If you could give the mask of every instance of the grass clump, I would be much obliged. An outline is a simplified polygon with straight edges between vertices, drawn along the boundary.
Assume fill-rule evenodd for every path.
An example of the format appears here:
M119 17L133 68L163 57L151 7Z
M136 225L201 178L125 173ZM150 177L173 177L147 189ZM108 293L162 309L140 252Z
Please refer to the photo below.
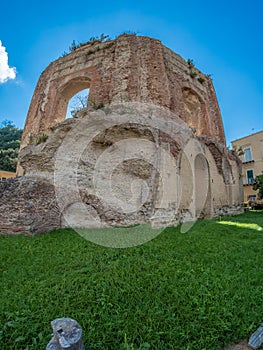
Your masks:
M246 212L236 217L207 221L198 221L188 233L182 234L179 228L167 228L155 239L141 246L123 249L106 248L87 241L70 229L60 230L32 237L20 236L0 236L1 263L0 322L0 349L13 350L44 349L50 339L51 328L50 321L59 317L71 317L77 320L83 328L84 342L87 349L94 350L130 349L173 350L181 349L194 350L218 350L230 342L234 342L251 334L262 322L263 298L263 268L263 212Z
M194 79L197 75L197 73L196 72L191 70L189 73L190 77Z
M44 133L43 133L37 138L36 143L36 145L38 145L42 143L46 142L47 138L48 140L48 135L47 135Z

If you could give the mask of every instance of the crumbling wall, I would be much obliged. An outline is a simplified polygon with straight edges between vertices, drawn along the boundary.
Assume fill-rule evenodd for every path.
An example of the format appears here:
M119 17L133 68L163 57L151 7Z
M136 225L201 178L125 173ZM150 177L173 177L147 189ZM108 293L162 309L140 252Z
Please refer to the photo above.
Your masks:
M54 186L48 181L42 178L32 177L20 177L18 178L11 178L5 181L0 182L0 233L13 234L25 233L31 235L38 233L44 232L61 227L61 214L56 199Z
M162 107L165 107L174 112L195 129L197 135L211 136L224 144L225 140L221 116L211 79L194 67L190 67L181 57L162 45L160 41L146 37L138 37L134 35L121 35L116 40L100 43L88 44L77 49L73 52L51 63L42 74L38 82L29 110L24 130L21 147L30 143L30 137L47 131L51 127L65 119L68 100L79 91L85 88L89 88L89 103L95 105L135 101L140 102L150 102Z
M112 41L86 45L50 64L40 77L28 113L19 157L18 178L0 185L0 233L38 233L61 227L87 227L126 226L146 223L155 227L178 224L201 217L210 218L219 215L238 213L242 211L242 185L240 181L241 168L239 159L226 148L222 121L211 79L156 40L132 35L123 35ZM75 118L65 119L68 101L75 93L89 87L89 104L94 107L88 107L79 112Z

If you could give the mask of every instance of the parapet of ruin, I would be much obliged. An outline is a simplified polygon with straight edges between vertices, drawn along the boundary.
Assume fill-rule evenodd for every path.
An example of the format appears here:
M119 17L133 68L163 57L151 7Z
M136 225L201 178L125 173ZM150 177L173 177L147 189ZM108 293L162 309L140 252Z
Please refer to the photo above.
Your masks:
M222 120L214 88L210 77L202 73L190 61L186 61L155 39L126 34L106 42L90 42L67 55L51 63L40 76L30 105L22 139L18 170L19 178L0 185L0 195L4 200L0 205L0 231L6 233L29 232L44 232L54 228L70 226L117 226L147 223L156 226L175 225L201 217L210 218L220 215L242 212L242 185L240 179L240 162L236 155L226 148ZM77 114L77 118L65 119L69 99L84 88L89 88L88 106Z

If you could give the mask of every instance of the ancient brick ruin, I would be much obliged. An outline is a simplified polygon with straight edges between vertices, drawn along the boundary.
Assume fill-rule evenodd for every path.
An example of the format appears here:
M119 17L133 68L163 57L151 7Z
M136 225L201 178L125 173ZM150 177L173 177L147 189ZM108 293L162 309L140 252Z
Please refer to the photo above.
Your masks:
M193 66L192 62L186 61L154 39L132 35L121 35L115 40L104 42L90 42L50 64L40 77L31 102L22 139L18 170L19 178L0 184L0 233L44 232L54 228L69 226L115 226L148 223L153 226L174 225L200 217L208 217L242 212L242 185L240 181L240 162L236 155L226 148L223 126L219 107L211 79ZM89 100L87 108L79 112L77 118L65 119L68 103L71 97L84 88L89 88Z
M69 99L79 91L85 88L90 88L89 100L98 105L102 102L105 106L116 102L151 102L175 112L191 127L196 129L196 135L210 136L221 143L225 144L224 132L219 108L211 79L186 62L178 55L162 45L161 41L145 37L139 37L132 35L122 35L115 40L96 44L88 44L77 49L72 53L51 63L42 74L37 85L29 110L24 130L22 146L28 144L30 135L48 131L52 126L64 121ZM192 79L193 73L198 74Z

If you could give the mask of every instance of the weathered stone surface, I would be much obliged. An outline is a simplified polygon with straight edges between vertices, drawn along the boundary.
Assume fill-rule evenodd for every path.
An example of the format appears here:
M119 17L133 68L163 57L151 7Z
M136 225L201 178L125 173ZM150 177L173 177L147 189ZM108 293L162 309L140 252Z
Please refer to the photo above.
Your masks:
M47 346L45 350L85 350L84 345L82 341L82 330L79 324L74 320L70 318L60 318L50 322L53 330L53 337Z
M143 102L150 102L168 109L176 113L191 127L195 130L196 135L210 136L224 144L225 140L221 116L215 93L211 79L194 67L192 67L178 55L162 45L160 41L155 39L124 34L120 36L115 40L103 43L88 44L79 48L70 54L53 62L49 66L42 74L37 85L29 110L23 134L22 147L30 143L31 139L42 132L47 132L49 128L64 120L69 99L76 93L85 88L90 88L89 99L90 103L109 105L115 103L132 101ZM193 70L196 74L195 79L190 75Z
M262 326L258 328L255 333L253 333L249 340L248 344L249 346L250 347L255 350L259 348L263 345L263 326Z
M61 215L56 202L54 186L45 179L29 177L17 177L19 178L9 179L4 182L0 182L0 233L14 234L21 233L31 234L43 232L60 227L60 219Z
M18 173L23 176L0 185L0 233L38 233L61 227L95 227L132 225L148 223L155 227L178 224L187 221L193 221L200 217L208 218L242 212L242 191L240 160L226 148L220 112L211 80L156 40L144 37L124 35L114 41L81 47L72 53L54 62L42 73L35 91L28 114L19 157ZM77 118L64 120L68 101L72 95L86 87L90 87L89 99L97 104L103 102L106 107L97 111L89 107L78 113ZM193 69L198 76L193 78L190 74ZM45 133L45 139L39 142L41 133Z

